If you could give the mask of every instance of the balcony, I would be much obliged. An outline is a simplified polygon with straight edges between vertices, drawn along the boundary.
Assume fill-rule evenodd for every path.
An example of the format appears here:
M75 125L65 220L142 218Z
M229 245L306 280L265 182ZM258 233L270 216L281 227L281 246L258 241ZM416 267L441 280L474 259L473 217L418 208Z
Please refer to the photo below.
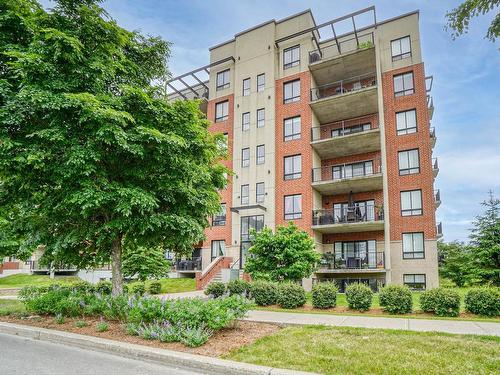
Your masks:
M434 111L433 99L432 96L428 95L427 96L427 104L428 110L429 120L432 120Z
M436 235L437 239L439 239L443 237L442 224L441 222L436 225Z
M383 209L379 207L354 204L353 206L342 209L327 209L313 210L312 229L322 233L339 233L360 232L384 230L384 218Z
M355 193L382 190L383 186L383 180L381 170L381 163L380 159L372 160L348 164L341 164L321 167L312 169L312 184L313 188L322 194L343 194L351 192Z
M375 73L370 73L322 85L311 89L310 94L310 105L317 117L320 123L327 123L337 121L348 118L353 118L378 112L377 90L376 77Z
M430 128L430 133L431 147L434 148L436 143L437 138L436 137L435 128L433 127Z
M318 271L315 273L337 273L354 272L358 273L363 272L385 272L385 256L384 252L369 252L365 251L353 251L349 253L339 254L332 252L327 252L322 255Z
M435 207L438 208L440 206L441 202L440 194L440 190L439 189L434 191L434 195Z
M186 273L191 273L194 271L201 271L202 269L202 258L200 257L194 257L191 259L186 259L176 260L175 265L176 270L177 272Z
M212 221L212 226L222 226L226 225L226 215L214 215Z
M436 158L432 158L432 166L433 174L434 178L436 178L439 172L438 159Z
M380 150L380 130L374 123L373 116L364 116L359 118L340 121L311 128L311 144L321 158L326 159L375 151Z

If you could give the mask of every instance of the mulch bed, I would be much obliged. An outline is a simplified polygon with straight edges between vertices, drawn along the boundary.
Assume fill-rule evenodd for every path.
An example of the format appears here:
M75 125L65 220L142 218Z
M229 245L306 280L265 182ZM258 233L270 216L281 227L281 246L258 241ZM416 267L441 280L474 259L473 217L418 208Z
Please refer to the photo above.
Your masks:
M281 328L277 325L273 324L237 321L234 328L228 328L215 332L213 336L203 345L197 348L191 348L187 347L181 343L165 343L155 340L146 340L136 336L131 336L126 333L125 324L114 321L106 321L109 325L108 331L104 332L97 332L96 325L101 320L94 318L66 318L64 324L57 324L52 316L33 316L25 318L21 318L13 316L0 317L0 321L75 333L102 338L135 344L184 352L214 357L220 357L239 347L250 344L262 337L276 332ZM85 320L89 324L85 327L79 328L75 326L76 321Z

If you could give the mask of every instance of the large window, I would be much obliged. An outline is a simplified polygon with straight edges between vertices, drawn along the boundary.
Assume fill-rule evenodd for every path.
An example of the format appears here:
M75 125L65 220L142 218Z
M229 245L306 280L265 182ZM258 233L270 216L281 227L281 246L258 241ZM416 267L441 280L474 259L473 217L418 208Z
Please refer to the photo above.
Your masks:
M222 102L216 103L215 108L215 113L216 111L215 118L215 122L217 122L224 121L228 119L228 107L229 103L228 101L224 101Z
M359 241L337 242L334 243L334 268L349 268L354 269L383 267L383 256L377 257L376 246L376 240L369 240L365 241Z
M256 163L257 165L264 164L265 160L265 145L258 145L256 149Z
M297 179L302 177L301 174L301 154L297 155L284 157L284 179L286 180Z
M333 204L333 219L334 223L350 222L369 221L373 221L376 219L375 210L375 200L367 200L365 201L356 201L353 206L349 206L349 202L337 203Z
M367 131L371 129L371 124L369 123L365 123L367 124L361 124L343 128L336 129L332 129L331 132L331 138L336 137L343 136L355 133Z
M247 96L250 95L250 90L251 82L250 78L248 78L243 80L243 87L242 94L243 96Z
M284 220L300 219L302 216L302 194L297 194L295 195L284 196Z
M288 103L295 102L300 100L300 79L296 80L284 83L284 104Z
M422 201L421 190L414 190L412 191L405 191L401 192L401 216L407 216L422 215Z
M260 182L256 184L256 202L259 203L263 203L265 199L265 186L264 182Z
M288 141L293 140L300 139L301 135L301 116L297 116L292 118L288 118L284 120L284 141Z
M415 133L417 130L416 109L412 109L407 111L397 112L396 115L396 120L397 134L400 135Z
M244 112L246 113L242 113L242 131L246 131L250 129L250 112Z
M426 288L426 275L424 274L404 274L403 277L403 283L411 289L414 290L425 290Z
M216 90L220 90L224 89L229 88L230 84L230 77L229 79L230 70L228 69L217 73Z
M412 149L414 150L401 151L398 153L399 165L399 174L402 175L415 174L420 172L419 163L419 149Z
M265 109L263 108L257 110L257 128L259 128L264 127L265 123Z
M243 185L241 185L241 203L242 205L246 205L249 204L249 185L247 184Z
M224 256L225 254L225 241L223 240L213 240L211 243L211 259L212 261L216 258L220 256Z
M392 61L395 61L410 57L411 57L411 49L410 36L407 36L402 38L391 41L391 47Z
M212 223L213 226L224 226L226 223L226 212L227 214L226 207L226 203L221 203L220 211L215 215L213 216Z
M332 174L334 180L347 179L355 177L371 175L374 173L373 166L373 161L369 160L371 161L367 161L349 164L340 165L332 167Z
M257 91L259 92L264 91L265 87L265 75L264 73L257 75Z
M403 243L403 259L420 259L424 258L424 234L420 232L416 233L403 233L402 237Z
M253 228L256 232L260 232L264 226L264 215L257 215L255 216L249 216L241 218L241 222L240 237L242 242L247 241L251 241L251 231Z
M291 47L284 50L283 55L283 68L286 69L300 64L300 45L296 45L296 46Z
M414 89L413 72L403 73L405 74L394 75L394 93L395 97L406 96L414 93Z
M243 149L242 150L242 155L241 166L244 167L249 167L250 163L250 150L249 148L245 148Z

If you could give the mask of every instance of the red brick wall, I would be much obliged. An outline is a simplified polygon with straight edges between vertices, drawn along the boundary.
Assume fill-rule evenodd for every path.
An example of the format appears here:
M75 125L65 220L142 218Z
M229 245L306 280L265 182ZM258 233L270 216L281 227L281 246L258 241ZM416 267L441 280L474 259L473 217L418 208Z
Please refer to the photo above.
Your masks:
M384 206L389 207L390 223L390 240L401 240L403 232L423 231L425 239L436 239L435 206L433 194L433 178L431 162L431 148L429 128L429 119L426 94L424 64L420 63L415 65L383 73L382 78L382 83L385 119L385 132L387 156L387 166L389 202ZM423 216L401 217L400 191L422 189L422 200ZM411 175L399 176L398 161L398 151L419 148L420 164L420 173ZM396 129L396 112L412 109L416 108L417 124L417 132L412 134L398 136ZM393 75L413 71L415 94L394 98Z
M384 241L384 231L371 231L369 232L343 233L333 234L323 234L323 244L332 244L339 241L356 241L369 240Z
M374 199L375 201L375 206L383 206L383 190L378 190L380 191L353 193L353 201L364 201ZM340 194L336 195L326 195L322 196L322 204L324 209L332 208L333 203L342 203L348 201L348 194Z

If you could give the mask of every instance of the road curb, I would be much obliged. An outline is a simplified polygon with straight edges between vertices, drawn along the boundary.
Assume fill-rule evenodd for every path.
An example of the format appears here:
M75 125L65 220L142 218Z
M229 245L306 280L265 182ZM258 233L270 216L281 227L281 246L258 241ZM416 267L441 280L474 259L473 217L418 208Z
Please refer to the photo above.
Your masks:
M8 334L35 340L40 340L95 351L103 352L127 358L154 362L171 366L198 370L202 372L224 374L255 374L278 375L309 375L313 373L281 369L232 361L188 353L149 347L90 336L29 326L25 326L11 323L0 322L0 333Z

